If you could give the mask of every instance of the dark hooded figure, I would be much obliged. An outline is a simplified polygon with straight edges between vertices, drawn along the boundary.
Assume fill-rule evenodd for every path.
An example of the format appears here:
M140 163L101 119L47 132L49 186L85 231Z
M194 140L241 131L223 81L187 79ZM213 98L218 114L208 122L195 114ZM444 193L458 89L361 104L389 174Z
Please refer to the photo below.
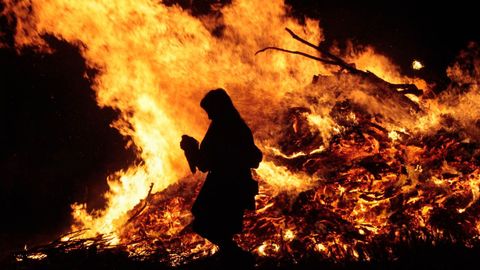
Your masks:
M258 167L262 157L262 153L255 145L251 131L239 114L225 90L221 89L210 90L199 104L207 113L211 123L205 136L200 145L194 138L184 135L181 142L181 147L184 151L193 173L196 168L204 172L209 172L192 208L192 213L194 217L193 230L200 235L217 245L224 254L230 254L241 251L233 240L233 235L242 232L243 215L246 209L255 209L254 197L258 192L258 183L252 179L251 169Z

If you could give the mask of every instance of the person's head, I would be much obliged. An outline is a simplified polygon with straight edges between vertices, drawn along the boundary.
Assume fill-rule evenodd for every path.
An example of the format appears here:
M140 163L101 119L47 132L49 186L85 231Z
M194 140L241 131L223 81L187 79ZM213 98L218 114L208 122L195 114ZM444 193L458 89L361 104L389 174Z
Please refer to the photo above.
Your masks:
M216 121L216 120L229 119L239 117L238 111L235 108L232 101L227 93L224 89L219 88L214 90L209 91L201 101L200 106L207 112L209 119Z

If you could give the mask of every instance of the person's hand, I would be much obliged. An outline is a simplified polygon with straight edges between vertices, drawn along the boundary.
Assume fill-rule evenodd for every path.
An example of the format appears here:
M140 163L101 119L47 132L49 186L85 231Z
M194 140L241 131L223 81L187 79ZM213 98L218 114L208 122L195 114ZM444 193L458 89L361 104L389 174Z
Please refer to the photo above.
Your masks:
M180 143L180 147L185 151L191 150L192 149L198 149L199 145L199 142L194 138L190 136L186 135L182 135L182 139Z
M198 156L199 146L199 142L194 138L187 135L183 135L180 143L180 147L184 150L185 158L186 156L191 171L194 173L196 172L196 165Z

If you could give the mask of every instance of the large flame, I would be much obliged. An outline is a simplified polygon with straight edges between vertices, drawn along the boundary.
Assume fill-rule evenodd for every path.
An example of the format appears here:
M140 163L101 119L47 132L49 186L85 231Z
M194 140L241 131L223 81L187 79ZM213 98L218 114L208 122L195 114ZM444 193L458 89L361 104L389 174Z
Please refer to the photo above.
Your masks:
M316 55L316 51L294 40L283 30L287 27L312 43L319 44L324 39L318 21L306 18L302 23L289 16L289 8L280 0L267 1L237 0L216 10L208 15L196 16L176 5L169 6L152 0L87 0L81 1L67 0L19 1L7 0L5 12L17 21L16 47L35 46L46 52L50 51L43 35L53 35L79 47L89 66L100 71L92 80L99 106L107 106L120 110L120 118L113 125L137 147L140 162L108 178L107 208L90 214L84 204L73 204L74 229L89 228L88 235L114 234L112 243L125 242L145 232L167 242L180 233L190 219L188 208L198 189L198 178L184 187L194 190L182 191L182 182L191 182L187 165L178 144L182 134L190 134L200 140L209 122L197 104L207 90L222 87L228 90L239 110L251 127L267 158L256 171L262 184L261 194L257 198L259 209L247 219L249 239L240 240L244 246L257 246L257 254L265 256L280 252L280 243L288 243L301 238L316 252L335 257L350 256L368 259L371 254L351 247L363 245L377 235L391 234L398 239L402 231L392 229L392 216L409 217L411 226L441 233L426 222L435 214L435 207L444 207L449 195L464 192L469 201L458 206L458 214L469 210L479 197L479 169L459 173L458 157L454 157L455 165L441 159L453 147L459 147L459 139L437 139L443 148L432 148L422 139L436 133L448 115L462 133L462 140L479 140L479 124L478 57L473 61L474 71L469 73L459 63L448 70L449 76L463 86L462 94L453 86L435 99L412 98L421 109L415 112L393 101L382 99L370 89L382 91L372 83L312 60L285 53L269 52L255 55L256 51L269 45ZM393 83L412 83L430 93L429 85L419 78L403 76L391 61L369 47L359 52L350 48L343 57L361 70L370 70L383 79ZM286 207L296 195L303 199L307 206L295 206L300 214L312 210L333 220L318 220L309 226L310 234L297 227L309 216L293 217L280 213L278 202L283 201ZM151 182L153 186L152 194L161 194L155 200L163 206L152 215L141 217L142 225L132 225L131 218L149 192ZM334 224L345 224L343 231L355 231L362 240L340 239L341 231L326 232ZM335 171L340 161L352 167L346 171ZM400 214L391 210L397 204L404 205L406 210ZM433 162L441 162L427 174L421 172ZM476 218L473 230L469 235L478 235L480 224ZM352 126L361 126L360 135L347 131ZM393 169L374 168L367 170L370 163L383 165ZM196 246L197 251L211 248L204 243ZM132 246L132 252L145 251L145 247ZM190 234L191 243L201 241ZM405 138L420 138L403 144ZM436 191L432 195L425 191L429 188ZM265 233L261 237L254 230Z
M199 101L207 90L220 87L227 88L248 122L262 124L258 114L270 114L263 109L270 107L284 94L310 82L312 74L319 74L323 68L314 62L285 54L266 54L255 57L255 51L270 44L300 49L300 45L284 34L284 27L290 27L317 42L321 41L321 32L316 21L307 20L305 26L288 17L282 1L270 1L263 3L256 1L237 1L221 10L222 17L196 18L177 6L167 6L155 1L61 1L7 1L7 10L13 11L18 19L16 41L17 46L36 45L46 49L42 35L50 34L79 46L89 66L99 69L101 73L93 79L99 105L120 109L121 117L114 125L138 147L142 164L117 173L109 178L108 206L106 210L92 215L85 211L85 205L74 205L74 214L80 226L91 228L93 233L110 233L123 224L126 212L131 209L147 194L150 183L154 183L154 192L162 190L188 173L178 142L181 134L188 133L200 139L208 121L199 108Z

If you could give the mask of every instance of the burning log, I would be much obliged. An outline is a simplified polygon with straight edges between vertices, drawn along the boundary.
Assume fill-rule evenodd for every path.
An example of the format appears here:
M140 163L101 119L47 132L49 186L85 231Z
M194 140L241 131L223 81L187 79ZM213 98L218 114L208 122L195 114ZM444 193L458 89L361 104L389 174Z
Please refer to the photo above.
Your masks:
M127 224L140 215L147 206L151 198L151 194L153 187L154 184L152 183L151 182L148 193L145 199L144 198L144 202L143 206L128 219Z

